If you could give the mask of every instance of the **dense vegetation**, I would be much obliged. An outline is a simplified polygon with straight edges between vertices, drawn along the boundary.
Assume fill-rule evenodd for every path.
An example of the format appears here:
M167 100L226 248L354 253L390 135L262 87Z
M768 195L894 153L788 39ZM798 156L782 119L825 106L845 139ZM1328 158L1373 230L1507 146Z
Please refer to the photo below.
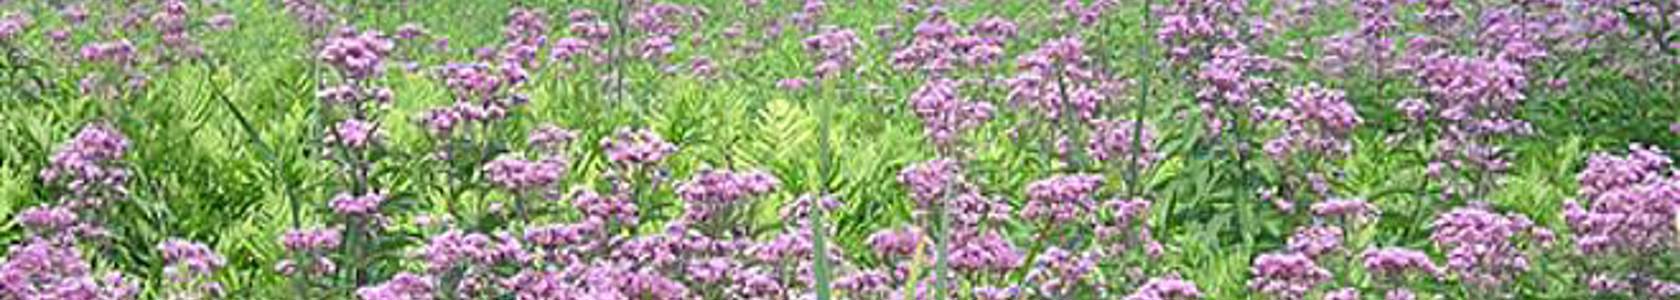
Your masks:
M0 228L0 299L1656 299L1680 299L1680 179L1665 148L1680 143L1680 1L1586 0L1273 0L1009 0L591 1L126 0L122 1L0 1L0 216L10 221Z

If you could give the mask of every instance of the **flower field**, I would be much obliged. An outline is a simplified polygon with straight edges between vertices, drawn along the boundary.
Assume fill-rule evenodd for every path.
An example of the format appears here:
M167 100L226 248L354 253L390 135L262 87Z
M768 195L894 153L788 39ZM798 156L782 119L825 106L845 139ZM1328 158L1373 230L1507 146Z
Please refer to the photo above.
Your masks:
M346 0L0 0L0 260L0 300L253 299L455 300L920 299L1272 299L1680 299L1680 175L1673 161L1680 144L1680 1L1590 0L488 0L484 1Z

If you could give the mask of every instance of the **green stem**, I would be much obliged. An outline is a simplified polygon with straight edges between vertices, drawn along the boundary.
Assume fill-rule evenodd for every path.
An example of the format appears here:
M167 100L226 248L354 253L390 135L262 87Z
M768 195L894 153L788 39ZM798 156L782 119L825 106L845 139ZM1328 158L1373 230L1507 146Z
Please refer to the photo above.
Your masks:
M829 186L833 169L833 157L831 141L831 103L822 99L817 99L819 103L815 103L819 121L819 148L821 159L819 163L819 188L820 194L806 205L811 205L811 225L814 261L815 292L818 300L830 300L829 275L829 263L827 255L827 236L825 218L826 210L821 203L823 198L830 196L831 190Z

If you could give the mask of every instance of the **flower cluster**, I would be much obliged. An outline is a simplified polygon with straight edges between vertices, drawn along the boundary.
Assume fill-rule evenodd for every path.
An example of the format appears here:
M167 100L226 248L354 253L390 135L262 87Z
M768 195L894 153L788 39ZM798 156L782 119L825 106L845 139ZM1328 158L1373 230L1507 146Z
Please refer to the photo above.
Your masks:
M292 253L292 258L281 260L276 267L280 273L289 275L300 271L306 274L324 275L336 272L338 266L327 256L337 250L342 242L342 230L334 228L314 228L312 229L292 229L282 235L280 243L288 253Z
M601 140L601 146L609 162L622 166L653 166L677 151L677 146L667 142L655 132L647 129L635 129L621 128L612 136Z
M1091 211L1096 208L1095 192L1102 186L1104 179L1099 175L1059 175L1033 182L1027 186L1027 201L1025 205L1019 212L1022 217L1051 224L1056 224L1085 219Z
M490 182L503 189L519 192L538 190L553 186L564 175L567 165L563 162L555 159L527 160L514 157L501 157L485 163L483 170Z
M1252 272L1252 278L1249 283L1249 288L1275 299L1301 299L1320 285L1329 280L1331 274L1326 270L1320 267L1309 257L1300 253L1280 254L1261 254L1253 263Z
M946 79L934 79L925 82L923 86L910 95L908 102L912 110L921 121L924 133L933 144L946 148L950 148L964 132L976 128L992 118L996 110L990 103L965 99L959 93L960 81Z
M1154 130L1146 124L1125 120L1097 120L1086 147L1092 158L1100 162L1123 162L1131 164L1138 168L1146 169L1163 158L1164 154L1157 152L1155 145L1157 138Z
M1444 271L1432 261L1428 255L1420 251L1403 248L1368 248L1360 254L1360 262L1365 269L1379 276L1394 278L1402 278L1412 275L1425 275L1438 276L1443 275Z
M317 58L338 70L347 78L360 80L376 76L383 72L385 59L396 45L382 33L377 31L366 31L358 32L352 29L345 29L326 39Z
M960 184L961 168L954 159L937 159L911 165L900 171L897 178L898 182L906 187L919 209L927 209L944 203L945 198L950 196L962 188Z
M1284 129L1283 133L1265 143L1264 148L1265 152L1274 159L1285 160L1298 153L1304 152L1319 156L1341 156L1351 152L1351 146L1348 140L1354 129L1363 121L1345 97L1345 93L1339 90L1325 88L1313 84L1303 87L1292 88L1289 92L1289 107L1269 112L1270 118L1281 121Z
M168 278L172 284L177 286L178 290L171 290L173 299L215 299L221 297L224 292L221 284L212 280L214 273L226 266L227 260L205 245L184 240L176 239L170 239L159 244L157 248L165 266L163 272Z
M1302 254L1310 258L1316 259L1326 254L1342 250L1344 239L1344 233L1341 228L1332 226L1312 226L1299 228L1287 241L1287 248L1289 252Z
M1203 296L1200 290L1191 282L1180 279L1174 274L1173 276L1151 278L1131 294L1125 297L1124 300L1187 300L1202 299Z
M1088 120L1095 117L1098 107L1105 98L1095 87L1087 83L1099 81L1099 74L1089 66L1091 58L1086 55L1084 42L1077 38L1068 37L1048 41L1035 50L1017 58L1016 75L1008 81L1008 97L1011 104L1028 106L1047 119L1064 120L1064 113L1075 116L1080 120Z
M359 218L374 217L378 217L380 213L379 208L386 201L387 195L382 192L376 192L359 195L352 195L348 193L341 193L335 196L328 202L328 206L332 208L333 212L346 217Z
M42 169L40 175L43 181L61 185L71 192L72 207L76 208L100 206L106 198L113 197L117 200L128 191L124 187L130 176L130 171L120 163L130 148L130 141L110 123L93 123L82 128L72 140L63 145L50 157L47 167Z
M829 79L838 76L840 72L849 68L856 62L855 53L862 46L862 42L853 31L844 29L831 30L808 37L803 42L806 51L819 60L812 70L812 77L819 79Z
M1671 169L1672 160L1659 149L1634 144L1626 155L1596 154L1589 158L1585 168L1577 175L1582 203L1576 200L1566 201L1564 208L1564 219L1575 236L1576 249L1589 257L1647 259L1670 253L1680 238L1680 194L1680 179L1676 179ZM1621 287L1595 288L1601 292L1628 293L1638 291L1656 291L1658 286L1654 280L1628 280L1651 276L1647 266L1636 266L1626 269L1596 266L1587 270L1608 281L1623 281Z
M748 198L761 196L771 192L780 186L780 180L764 171L753 171L737 172L714 169L704 169L697 172L691 180L677 184L676 191L678 197L685 201L685 219L691 222L699 223L712 218L713 214L729 208Z
M1521 240L1533 226L1532 222L1523 215L1501 215L1481 208L1467 207L1452 210L1437 217L1432 224L1431 240L1448 255L1447 271L1460 281L1475 287L1487 289L1496 288L1504 284L1520 273L1528 271L1530 266L1529 258L1522 247Z
M98 274L75 246L45 239L30 239L9 247L5 256L0 259L0 298L15 299L109 299L116 300L137 299L140 292L138 283L132 281L122 274L113 272Z

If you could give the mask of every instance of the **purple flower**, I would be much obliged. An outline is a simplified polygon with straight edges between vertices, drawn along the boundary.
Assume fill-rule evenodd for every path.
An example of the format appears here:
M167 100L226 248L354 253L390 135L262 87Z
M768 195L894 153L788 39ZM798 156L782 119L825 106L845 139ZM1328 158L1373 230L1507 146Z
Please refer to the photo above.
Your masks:
M1249 282L1248 287L1253 290L1277 299L1301 299L1317 287L1330 279L1331 274L1326 270L1320 267L1309 257L1298 253L1284 254L1275 254L1270 253L1260 255L1254 262L1252 268L1252 277Z
M856 49L861 47L861 42L855 33L850 30L832 30L806 38L803 41L806 51L819 60L813 71L813 77L819 79L825 79L835 77L841 69L846 68L854 62L854 53Z
M1103 184L1103 178L1098 175L1059 175L1030 183L1027 187L1027 202L1020 212L1021 216L1025 218L1054 224L1068 222L1087 218L1096 204L1094 197L1095 193Z
M656 164L677 151L677 146L667 142L655 132L647 129L636 129L620 128L613 136L603 139L601 145L609 161L617 165L638 166L649 166Z
M971 101L961 98L958 92L959 82L955 80L943 79L934 79L928 81L920 88L910 95L909 102L913 111L921 120L925 135L936 145L949 147L962 132L975 128L992 118L996 109L989 103L981 101Z
M1340 156L1351 152L1351 145L1348 140L1354 128L1363 122L1346 98L1343 91L1323 88L1315 84L1304 87L1297 87L1290 90L1289 107L1271 113L1271 117L1283 121L1285 132L1266 144L1266 152L1276 159L1282 160L1298 151L1303 151L1322 156Z
M9 42L21 33L34 22L29 16L24 14L9 13L0 18L0 42Z
M922 162L911 165L900 171L896 180L908 190L918 209L927 209L940 204L954 192L960 189L961 169L953 159L936 159L930 161Z
M504 189L515 192L522 192L548 188L564 176L566 165L560 161L551 159L538 160L534 161L505 156L486 163L483 167L483 171L491 182Z
M836 290L846 291L848 294L857 295L873 295L878 297L882 297L898 288L894 285L893 278L885 272L877 270L862 270L836 278L833 285Z
M1181 280L1176 274L1162 277L1151 278L1131 294L1125 297L1124 300L1188 300L1201 299L1203 296L1199 289L1192 282Z
M1041 289L1057 295L1066 295L1081 285L1087 284L1088 276L1095 270L1098 257L1096 252L1073 253L1056 246L1052 246L1038 256L1038 261L1028 276L1028 280L1035 283Z
M377 216L379 213L379 207L386 199L385 193L381 192L376 192L358 196L354 196L348 193L341 193L336 196L328 203L335 213L349 217L364 217Z
M130 174L120 163L130 146L130 142L123 134L110 124L101 122L90 124L82 128L72 140L60 146L58 150L52 154L46 167L42 169L40 175L43 181L56 184L61 184L80 197L93 198L90 204L97 204L101 192L111 192L117 195L126 194L124 186Z
M298 229L290 230L283 234L281 239L281 243L287 251L300 252L326 252L337 248L341 242L341 233L339 229L329 229L320 228L316 229Z
M809 81L803 78L799 78L788 78L778 81L777 87L784 90L793 91L803 90L809 85Z
M1403 278L1408 274L1423 274L1437 276L1443 274L1443 270L1432 261L1427 254L1420 251L1403 248L1368 248L1360 256L1362 266L1367 270L1375 275L1393 278Z
M1311 210L1314 215L1322 217L1353 219L1367 218L1377 213L1377 210L1375 206L1361 199L1332 198L1326 201L1315 203L1311 206Z
M434 299L435 287L433 279L428 276L418 275L412 273L404 272L396 275L382 284L359 288L356 293L360 300L427 300Z
M1137 128L1139 123L1123 120L1096 120L1086 149L1095 160L1105 162L1117 162L1131 160L1140 168L1148 168L1162 158L1162 154L1155 151L1155 145L1156 137L1153 129L1144 124L1142 128Z
M29 229L36 236L53 236L68 229L77 224L78 220L77 214L70 209L62 206L47 206L43 205L26 209L18 213L16 217L18 223Z
M1339 227L1321 226L1313 226L1299 228L1289 239L1287 243L1287 247L1290 252L1299 253L1311 258L1317 258L1325 254L1340 250L1343 243L1343 232Z
M220 31L227 31L232 29L235 25L236 19L232 14L223 13L221 14L217 14L208 19L208 24L213 28Z
M1517 238L1532 227L1532 222L1522 215L1500 215L1475 206L1452 210L1437 217L1432 224L1433 229L1431 240L1448 255L1447 269L1461 281L1476 287L1486 288L1501 285L1517 274L1529 270L1529 260L1518 244Z
M988 231L981 233L959 234L954 236L949 255L949 263L951 268L959 272L972 273L1006 274L1013 271L1024 263L1026 259L1024 254L1010 241L997 232Z
M877 232L869 236L867 243L877 254L890 257L907 257L913 255L922 245L922 234L919 229L912 227L903 228L885 229Z
M1326 300L1358 300L1362 299L1359 290L1356 288L1343 288L1326 293L1323 299Z
M137 284L127 281L121 273L95 274L90 264L82 256L74 245L43 239L28 239L11 246L0 263L0 294L13 298L44 299L135 299L139 291Z
M188 284L190 291L176 291L182 293L187 293L209 297L219 296L222 292L219 283L210 280L216 271L224 267L227 263L223 257L205 245L179 239L169 239L156 246L164 265L163 273L176 284Z
M366 79L382 72L383 64L386 57L394 47L394 43L377 31L371 31L357 32L352 29L347 29L336 35L326 39L318 55L319 59L340 71L344 76L354 79Z
M371 145L377 145L381 143L382 138L377 125L369 122L357 119L347 119L330 128L324 140L325 144L340 146L349 149L364 149Z

